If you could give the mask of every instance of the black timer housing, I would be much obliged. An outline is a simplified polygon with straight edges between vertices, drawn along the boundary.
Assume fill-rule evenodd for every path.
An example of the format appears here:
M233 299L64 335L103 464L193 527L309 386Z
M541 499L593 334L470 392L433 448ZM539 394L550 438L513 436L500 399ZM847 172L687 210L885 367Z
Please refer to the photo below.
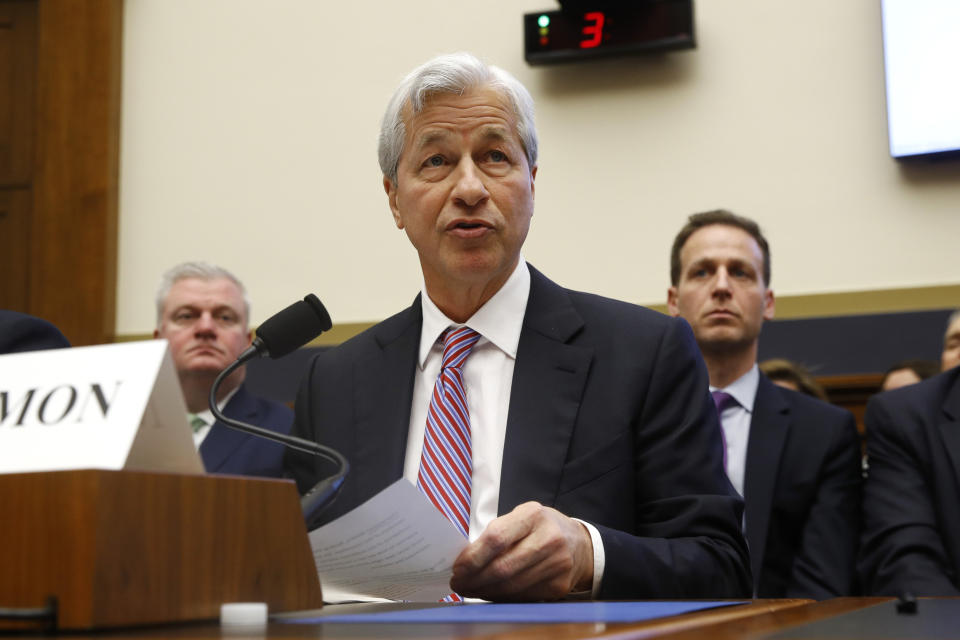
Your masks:
M563 0L562 9L524 14L524 40L525 60L532 65L551 64L660 51L695 48L693 0L621 0L616 2L600 0Z

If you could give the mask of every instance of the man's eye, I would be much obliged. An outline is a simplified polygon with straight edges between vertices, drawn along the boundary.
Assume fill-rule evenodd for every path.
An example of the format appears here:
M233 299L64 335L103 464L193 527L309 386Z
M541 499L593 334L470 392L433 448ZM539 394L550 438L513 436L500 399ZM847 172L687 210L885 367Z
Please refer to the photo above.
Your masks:
M443 166L444 160L442 156L438 155L434 155L427 159L425 165L429 167L434 167L434 168Z
M489 155L490 160L494 162L507 162L507 156L502 151L496 150L492 150Z
M235 324L238 320L237 316L227 313L218 315L218 320L224 324Z
M182 311L174 314L174 320L177 322L183 322L191 320L197 316L194 313L186 311Z

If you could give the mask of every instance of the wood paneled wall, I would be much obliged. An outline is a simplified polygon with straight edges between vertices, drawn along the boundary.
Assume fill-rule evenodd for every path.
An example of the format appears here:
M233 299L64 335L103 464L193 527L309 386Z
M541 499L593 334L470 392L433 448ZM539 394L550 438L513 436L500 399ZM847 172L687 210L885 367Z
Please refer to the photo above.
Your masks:
M0 291L0 305L37 315L55 323L76 346L113 341L115 332L120 96L122 25L122 0L0 0L0 83L9 75L13 92L0 91L0 247L4 282Z

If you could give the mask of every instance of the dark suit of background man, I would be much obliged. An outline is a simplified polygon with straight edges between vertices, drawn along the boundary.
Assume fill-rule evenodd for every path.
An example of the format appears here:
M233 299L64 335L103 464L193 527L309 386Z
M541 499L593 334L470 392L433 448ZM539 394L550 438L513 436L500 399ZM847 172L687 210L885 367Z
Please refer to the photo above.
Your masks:
M202 262L185 262L174 267L164 274L156 299L158 324L153 337L168 339L191 421L194 426L194 438L207 472L279 477L284 475L282 445L235 430L215 420L209 408L209 392L218 374L235 360L251 343L252 333L248 328L249 304L243 284L227 270ZM283 433L289 433L293 419L293 412L284 405L253 396L243 385L245 368L241 367L227 378L218 390L218 405L225 416Z
M55 326L48 321L15 311L0 309L0 354L14 353L38 350L53 349L70 347L69 341Z
M381 126L380 155L383 184L397 228L404 230L419 256L425 287L412 306L314 360L297 398L295 434L341 449L354 467L328 517L341 515L403 476L416 483L430 397L440 368L441 346L436 341L448 325L466 325L482 335L462 367L472 438L472 491L469 501L469 545L455 561L451 587L461 595L496 599L553 599L577 592L602 597L738 597L751 592L746 551L739 527L740 505L722 472L720 434L706 387L706 374L686 324L635 306L561 288L524 262L520 253L533 214L537 153L532 100L524 87L511 76L466 54L438 57L411 73L394 95ZM312 486L325 469L295 453L289 454L301 490Z
M960 367L953 367L946 372L916 384L876 395L869 401L865 416L869 469L864 491L864 530L859 568L865 591L872 595L960 596Z
M758 597L809 597L819 599L848 595L854 591L861 477L859 444L854 419L850 413L796 392L775 385L757 369L756 358L762 322L774 316L774 296L770 286L769 246L754 221L720 210L693 215L674 241L671 258L671 286L668 291L669 313L689 321L708 368L711 391L725 391L735 399L725 408L718 402L725 439L727 472L734 486L745 498L745 529L750 549L755 588Z

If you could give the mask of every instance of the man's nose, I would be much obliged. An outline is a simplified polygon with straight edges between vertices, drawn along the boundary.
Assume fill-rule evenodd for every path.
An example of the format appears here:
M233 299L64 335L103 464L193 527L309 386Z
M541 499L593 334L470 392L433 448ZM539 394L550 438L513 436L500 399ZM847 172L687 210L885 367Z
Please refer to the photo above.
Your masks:
M474 207L484 202L490 196L483 182L479 169L471 158L464 158L458 165L456 172L456 182L451 196L458 202L468 207Z
M729 275L724 267L720 267L716 273L714 284L714 293L729 293L730 287Z
M194 328L197 333L214 333L216 326L213 316L211 312L206 311L201 313L194 325Z

